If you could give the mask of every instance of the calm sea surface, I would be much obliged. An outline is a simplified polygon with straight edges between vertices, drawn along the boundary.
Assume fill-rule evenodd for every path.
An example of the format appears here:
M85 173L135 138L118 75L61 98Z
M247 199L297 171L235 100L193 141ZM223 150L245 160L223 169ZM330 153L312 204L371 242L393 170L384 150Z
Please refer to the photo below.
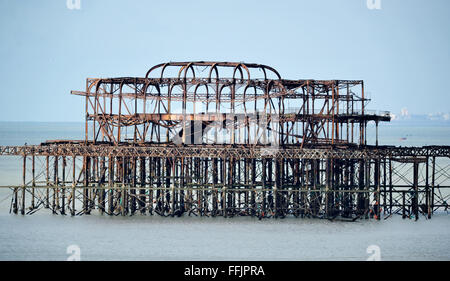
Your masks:
M430 221L421 216L420 221L402 220L398 215L382 221L332 222L324 220L287 218L282 220L269 219L260 221L256 219L242 217L229 219L221 218L201 218L197 217L165 218L154 216L113 217L97 215L75 217L56 215L51 215L47 210L41 210L32 216L11 215L9 212L11 193L10 189L1 189L0 194L0 260L65 260L71 255L67 253L67 248L72 245L78 246L81 252L81 260L365 260L371 255L367 253L367 248L372 245L379 247L382 260L450 260L450 214L442 213L436 214ZM44 123L22 122L0 122L0 145L11 145L36 144L49 139L83 139L84 128L82 123ZM414 127L391 124L379 127L380 144L392 144L404 146L425 145L450 145L450 126L432 127ZM21 183L21 160L16 157L0 157L0 186ZM370 142L374 142L372 133Z

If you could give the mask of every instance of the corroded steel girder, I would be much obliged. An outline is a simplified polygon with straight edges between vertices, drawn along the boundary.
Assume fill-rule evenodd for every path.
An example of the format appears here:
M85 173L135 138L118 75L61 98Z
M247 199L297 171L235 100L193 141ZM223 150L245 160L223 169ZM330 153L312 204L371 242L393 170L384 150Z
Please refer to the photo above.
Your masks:
M354 147L332 148L299 148L294 146L283 148L275 148L268 146L254 146L204 145L178 146L172 145L124 146L96 145L61 144L51 144L47 145L25 146L0 146L0 155L33 155L46 156L50 155L55 156L94 156L98 157L103 156L107 157L113 155L120 157L186 157L252 159L270 158L291 159L368 159L389 158L398 159L401 157L418 158L423 157L450 157L450 146L403 147L392 147L386 146L358 148Z

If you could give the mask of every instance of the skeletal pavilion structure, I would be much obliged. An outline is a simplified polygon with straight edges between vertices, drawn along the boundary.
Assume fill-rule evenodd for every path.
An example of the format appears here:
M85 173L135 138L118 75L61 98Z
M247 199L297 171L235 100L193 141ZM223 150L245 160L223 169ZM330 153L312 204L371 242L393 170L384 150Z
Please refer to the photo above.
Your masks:
M390 113L369 111L365 108L369 100L364 93L364 82L359 80L285 80L274 68L259 64L199 61L195 62L173 62L156 65L148 70L144 77L87 78L85 90L71 93L85 98L85 140L50 140L38 145L0 146L0 155L21 156L23 163L22 184L4 187L12 189L11 212L30 215L40 209L49 209L54 213L75 215L90 214L94 211L109 215L157 214L164 216L194 215L199 216L252 216L261 218L286 216L353 219L386 216L397 213L417 219L421 213L430 218L436 210L447 208L449 146L401 147L378 145L378 124L390 120ZM374 122L376 133L375 143L367 144L368 122Z

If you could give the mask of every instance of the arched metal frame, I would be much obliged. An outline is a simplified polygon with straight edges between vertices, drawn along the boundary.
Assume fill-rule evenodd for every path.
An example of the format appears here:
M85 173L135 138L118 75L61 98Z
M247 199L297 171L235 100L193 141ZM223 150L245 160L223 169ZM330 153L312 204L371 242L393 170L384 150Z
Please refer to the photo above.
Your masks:
M231 145L251 143L248 139L235 143L235 136L242 127L246 127L247 138L250 138L252 119L258 119L258 114L266 116L269 120L266 134L275 133L270 127L274 122L279 122L279 141L281 145L300 145L301 147L323 145L336 145L367 144L366 133L367 122L389 121L389 117L385 115L365 114L365 102L363 80L290 80L282 79L278 71L267 65L238 62L217 62L196 61L192 62L171 62L155 65L147 71L144 78L135 77L92 79L88 79L86 92L76 92L86 97L86 142L103 142L117 144L131 141L123 139L121 135L124 128L134 127L134 142L140 145L151 143L172 143L174 135L182 134L182 143L186 143L186 125L200 121L205 126L214 126L231 122L233 126L228 138ZM107 112L106 108L102 108L100 100L108 98L118 103L118 112ZM176 77L167 77L166 70L170 67L176 69ZM207 112L199 112L196 103L205 103ZM124 101L130 99L135 102L135 109L127 107ZM262 70L262 77L252 77L252 70ZM223 68L231 69L230 76L220 75ZM135 89L134 93L124 92L124 86ZM137 103L142 103L143 110L137 112ZM109 93L101 87L102 84L109 85ZM196 71L196 67L206 67L200 72ZM277 79L268 79L269 72ZM155 87L157 91L147 91L151 87ZM288 108L294 103L299 108ZM188 104L193 103L192 110L188 109ZM251 87L254 94L247 94ZM89 127L87 123L93 121L93 125ZM151 77L159 70L157 77ZM222 112L223 107L230 109ZM211 108L210 104L215 104L215 108ZM165 86L168 91L161 91ZM95 132L88 134L90 129ZM255 130L262 129L255 126ZM96 90L92 93L94 85Z

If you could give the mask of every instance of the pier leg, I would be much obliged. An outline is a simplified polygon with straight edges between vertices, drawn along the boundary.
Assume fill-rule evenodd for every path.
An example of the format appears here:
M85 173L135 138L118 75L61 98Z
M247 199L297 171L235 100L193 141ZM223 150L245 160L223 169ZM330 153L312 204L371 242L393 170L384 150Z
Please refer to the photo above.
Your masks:
M226 175L226 161L225 159L221 159L221 174L222 192L222 198L221 202L222 214L226 219L227 216L226 196L227 192Z
M381 192L380 181L381 177L380 172L380 161L379 159L375 159L375 168L374 175L376 192L375 193L375 201L373 209L374 207L375 218L376 220L380 220L380 198Z
M279 212L279 205L278 190L280 179L280 164L279 159L275 159L275 179L273 187L273 210L275 218L278 218Z
M254 216L255 216L256 212L256 161L255 159L251 159L251 196L250 200L251 208L251 215Z
M212 171L213 183L212 190L213 188L212 206L213 210L212 211L212 215L213 217L217 215L218 211L218 194L217 190L218 178L218 159L216 158L215 157L212 161Z
M414 161L414 185L414 195L412 201L412 210L414 214L416 222L419 218L419 208L418 204L419 200L418 183L418 173L419 163L416 161Z
M26 156L27 155L23 156L23 180L22 195L22 199L21 204L22 202L21 210L21 214L24 215L25 213L25 201L26 183Z
M49 209L49 196L50 198L49 190L50 182L49 165L49 156L46 156L46 188L47 186L46 191L45 208Z
M426 176L425 174L426 180L425 185L426 185L425 189L426 195L426 200L427 216L429 220L431 217L430 196L429 179L429 157L427 157L426 160Z
M63 156L62 160L62 186L63 186L61 191L62 195L61 202L61 214L64 215L65 215L65 187L64 189L65 183L65 174L66 160L65 156Z
M134 214L136 211L136 202L137 204L136 195L136 187L137 167L137 160L134 156L132 159L131 157L132 180L131 185L132 187L130 191L130 207L131 215L135 215Z
M265 217L267 212L267 202L266 197L267 179L267 160L268 159L264 158L262 160L262 184L262 190L263 188L262 195L262 200L260 200L262 206L260 206L261 211L262 209L261 217Z
M52 213L55 214L57 213L57 197L58 179L58 156L55 156L54 161L54 166L53 183L53 187L52 206Z
M146 161L145 157L141 157L140 160L140 180L139 199L139 210L141 214L145 214L146 210L146 198L145 194L146 178Z
M36 184L35 169L35 156L33 153L32 158L32 188L31 205L31 209L34 210L35 208L35 188Z
M329 195L331 185L332 177L332 160L330 159L326 159L326 164L325 162L326 167L325 174L325 216L329 218L330 216L331 218L331 207L332 209L330 198L330 193Z
M88 201L89 191L87 187L88 187L88 170L89 172L88 165L88 157L85 156L83 159L84 180L83 183L83 210L85 214L88 212Z
M13 193L13 207L12 209L14 214L17 214L18 212L18 189L19 188L15 187Z
M108 164L108 184L109 188L108 195L109 215L113 215L114 213L114 162L115 156L114 158L111 154L108 158L109 163Z
M99 209L101 214L103 215L105 211L105 184L104 184L106 181L105 176L106 178L106 173L105 158L101 157L99 163L100 161L100 166L98 169L98 181L97 185L98 187L97 191L98 197L98 201L97 199Z
M430 202L431 208L431 214L435 213L434 212L435 200L435 182L436 168L435 170L436 162L436 157L433 156L432 161L432 178L431 195L431 204Z
M364 190L364 183L365 167L364 160L360 160L359 163L358 171L359 173L358 180L358 184L360 192L359 192L357 196L358 197L357 202L357 213L358 215L362 215L364 212L365 206L364 208L365 202L364 193L363 193L360 191Z
M392 214L393 202L393 181L392 176L393 174L392 161L393 160L389 159L389 214Z
M121 211L121 215L124 216L125 216L126 212L126 172L126 161L125 157L122 157L121 160L121 177L122 181L121 188L121 205L120 203Z
M235 163L233 158L230 158L228 163L227 190L227 191L226 195L227 199L226 209L227 217L229 213L232 217L234 215L233 204L233 197L234 191L235 191L233 186L234 178L234 163Z
M76 193L76 178L75 180L76 174L76 158L77 157L73 156L72 169L72 193L71 197L72 203L71 216L75 216L75 211Z
M402 218L405 219L406 217L406 191L402 191Z
M177 164L176 163L176 159L174 158L171 160L173 161L170 167L172 172L171 173L171 178L169 173L169 177L171 180L170 186L171 190L171 194L170 203L171 205L170 210L171 208L170 213L172 217L175 215L176 207L176 197L175 178L176 178L175 169Z

